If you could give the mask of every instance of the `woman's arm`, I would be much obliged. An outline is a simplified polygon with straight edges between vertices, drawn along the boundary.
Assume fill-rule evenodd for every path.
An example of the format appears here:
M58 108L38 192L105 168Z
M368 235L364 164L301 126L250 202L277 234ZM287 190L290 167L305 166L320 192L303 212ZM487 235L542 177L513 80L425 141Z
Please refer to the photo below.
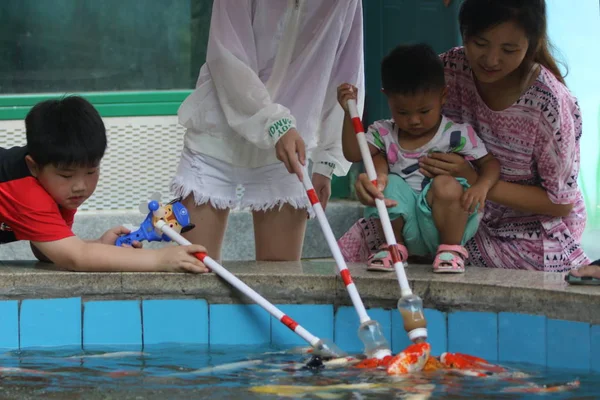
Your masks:
M553 216L556 217L567 217L573 208L573 204L556 204L551 201L547 193L543 188L536 186L530 186L507 182L499 181L488 193L488 200L520 211Z
M219 102L231 128L256 146L264 149L273 148L280 138L291 129L296 127L296 122L289 109L272 101L269 91L258 75L258 64L256 42L267 38L256 37L252 24L252 2L248 0L216 0L213 5L206 57L206 62L217 93Z
M357 0L355 3L348 2L348 10L345 17L344 26L337 49L331 49L336 52L335 59L323 107L321 119L321 128L319 134L319 147L313 150L312 159L317 169L312 170L330 177L334 171L339 176L345 175L351 166L350 162L357 162L361 160L358 144L352 124L348 125L347 116L338 101L338 87L345 82L355 86L358 92L356 101L359 114L361 116L364 106L364 65L363 42L363 25L362 2ZM333 164L335 169L328 175L318 167ZM356 157L347 157L348 146L357 150ZM340 127L342 127L342 134L340 139Z
M573 204L557 204L552 202L549 197L547 192L541 187L524 185L502 181L499 181L489 190L487 199L497 203L520 211L559 217L568 216L573 207ZM461 155L450 153L433 153L420 160L421 171L427 176L432 177L442 174L465 178L472 186L478 179L479 175Z

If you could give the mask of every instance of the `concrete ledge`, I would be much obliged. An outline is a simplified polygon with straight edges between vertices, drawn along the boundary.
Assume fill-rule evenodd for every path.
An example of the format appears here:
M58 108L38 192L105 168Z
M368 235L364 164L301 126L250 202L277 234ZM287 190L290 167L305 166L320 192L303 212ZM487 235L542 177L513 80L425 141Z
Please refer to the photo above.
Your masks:
M225 237L222 256L224 261L255 260L254 237L251 212L231 212ZM81 212L76 215L73 231L79 236L85 239L95 239L99 237L107 230L112 227L125 224L139 225L145 216L135 211ZM355 201L336 200L329 203L327 207L326 214L335 236L340 238L362 215L362 206ZM317 258L330 257L330 252L317 220L313 219L308 224L304 243L303 258ZM34 258L27 242L16 242L0 246L0 260L21 260ZM160 246L161 244L152 243L145 245L150 248Z
M431 266L412 265L406 270L414 292L423 298L426 307L446 311L460 310L522 313L544 315L549 318L600 324L600 287L567 286L564 282L561 274L511 270L468 268L464 275L444 276L431 273ZM214 274L203 275L155 273L80 273L59 271L46 264L29 261L5 261L0 271L0 298L7 299L73 297L105 299L152 298L202 298L213 304L234 303L248 303L247 299ZM306 260L295 263L224 262L224 266L255 290L275 304L316 304L352 305L334 263L328 260ZM400 293L394 273L367 272L361 264L348 265L366 307L395 308Z

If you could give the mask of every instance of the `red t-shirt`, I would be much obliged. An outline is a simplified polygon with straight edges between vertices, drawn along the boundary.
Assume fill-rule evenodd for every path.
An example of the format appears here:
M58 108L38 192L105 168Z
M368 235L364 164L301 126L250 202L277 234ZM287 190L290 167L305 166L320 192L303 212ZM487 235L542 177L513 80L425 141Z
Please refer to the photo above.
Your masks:
M63 209L54 201L50 195L30 173L24 159L27 154L27 147L14 147L10 149L0 148L0 243L6 243L18 240L23 240L43 242L54 241L73 236L72 226L76 210Z

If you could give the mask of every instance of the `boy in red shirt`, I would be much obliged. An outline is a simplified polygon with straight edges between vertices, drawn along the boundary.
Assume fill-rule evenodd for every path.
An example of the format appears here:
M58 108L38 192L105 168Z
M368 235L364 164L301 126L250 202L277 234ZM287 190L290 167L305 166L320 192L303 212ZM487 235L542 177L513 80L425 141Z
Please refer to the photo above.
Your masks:
M96 241L86 241L75 236L71 229L77 208L94 193L99 177L99 165L107 146L105 126L99 114L91 104L81 97L73 96L58 100L48 100L35 105L25 118L27 146L0 150L0 244L20 240L28 240L36 257L42 261L49 261L67 269L79 271L165 271L207 272L206 268L192 253L205 251L204 246L169 246L155 250L138 249L114 246L116 240L120 235L130 232L123 227L112 228Z

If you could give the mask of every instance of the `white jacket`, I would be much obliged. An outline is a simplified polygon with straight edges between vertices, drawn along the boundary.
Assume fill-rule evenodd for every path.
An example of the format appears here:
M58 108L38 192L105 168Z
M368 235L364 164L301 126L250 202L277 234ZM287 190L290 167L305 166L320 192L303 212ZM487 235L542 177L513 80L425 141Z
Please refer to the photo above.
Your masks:
M361 0L214 0L206 60L200 71L196 88L183 103L178 111L179 121L186 128L185 145L193 150L238 166L254 168L279 162L276 158L274 147L278 139L291 127L295 127L303 138L314 167L313 171L328 176L346 174L350 165L342 155L341 136L344 113L337 101L337 86L344 82L352 83L359 88L359 113L363 110L364 98L363 24Z

